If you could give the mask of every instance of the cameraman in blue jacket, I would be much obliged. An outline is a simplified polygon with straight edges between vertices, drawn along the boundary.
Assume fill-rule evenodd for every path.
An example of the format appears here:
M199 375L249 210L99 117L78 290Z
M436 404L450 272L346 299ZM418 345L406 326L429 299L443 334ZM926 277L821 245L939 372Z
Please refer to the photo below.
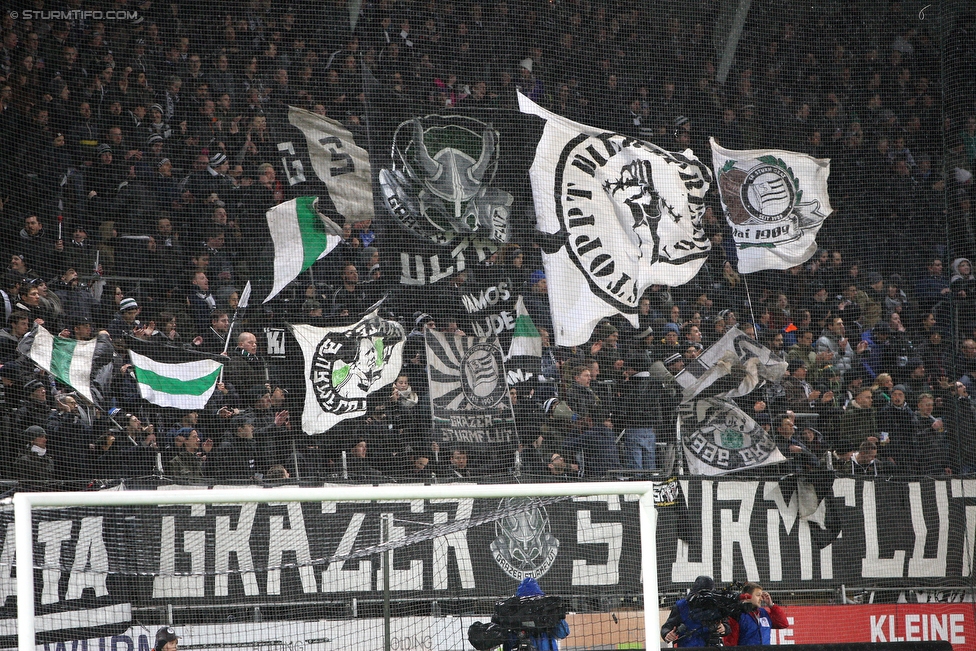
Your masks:
M726 634L727 630L717 613L694 608L691 603L696 596L703 592L711 592L714 588L714 579L703 574L695 579L688 597L677 601L661 630L661 637L667 642L672 644L677 643L678 648L689 647L720 646L720 638Z
M569 624L562 618L551 632L541 632L531 636L530 640L536 651L558 651L558 645L557 640L566 638L570 632ZM516 595L521 598L541 596L545 594L537 582L533 577L526 577L517 588ZM523 643L515 633L510 633L508 639L503 646L504 651L513 651L520 648Z

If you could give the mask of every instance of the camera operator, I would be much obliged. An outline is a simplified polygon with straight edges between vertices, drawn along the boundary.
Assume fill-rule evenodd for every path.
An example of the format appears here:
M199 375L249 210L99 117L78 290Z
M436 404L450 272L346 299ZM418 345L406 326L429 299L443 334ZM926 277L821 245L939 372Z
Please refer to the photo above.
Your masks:
M529 637L530 649L537 651L558 651L558 645L557 640L566 638L570 631L568 623L563 617L551 631L537 631ZM526 577L517 587L516 596L522 599L530 597L541 597L545 594L537 582L533 577ZM526 649L525 641L514 633L510 633L503 646L503 651L510 651Z
M727 634L727 629L722 620L721 614L709 608L705 609L695 607L696 598L702 593L714 591L714 581L711 577L703 575L695 579L688 597L677 601L661 630L661 636L668 643L677 643L677 647L721 646L721 637Z
M724 646L770 645L770 630L785 628L789 626L785 610L773 603L770 595L757 584L753 583L745 583L740 597L743 607L743 611L737 619L730 620L729 633L723 638Z

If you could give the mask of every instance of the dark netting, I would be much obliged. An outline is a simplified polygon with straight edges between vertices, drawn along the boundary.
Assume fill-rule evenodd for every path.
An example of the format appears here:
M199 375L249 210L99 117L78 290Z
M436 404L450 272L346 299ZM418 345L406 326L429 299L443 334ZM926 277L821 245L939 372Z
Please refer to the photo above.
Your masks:
M821 601L971 600L973 474L976 470L976 291L973 180L976 163L976 12L965 0L789 3L771 0L661 2L560 0L313 2L16 2L0 0L0 287L0 481L6 491L405 482L687 479L685 493L668 483L676 516L663 540L673 560L661 565L662 592L676 598L700 573L731 581L756 580ZM597 526L571 519L566 532L585 551ZM600 582L584 570L563 594L599 600L574 588Z

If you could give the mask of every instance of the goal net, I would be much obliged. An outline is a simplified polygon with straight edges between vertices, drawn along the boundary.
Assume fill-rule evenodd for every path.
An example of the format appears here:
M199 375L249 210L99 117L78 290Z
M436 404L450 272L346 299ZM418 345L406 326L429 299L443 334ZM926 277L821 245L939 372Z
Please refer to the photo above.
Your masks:
M656 584L642 585L641 535L652 531L654 487L651 483L605 484L565 484L411 486L155 491L112 491L95 494L18 494L16 519L8 521L2 559L5 594L34 595L33 601L17 599L16 617L10 608L0 622L1 646L34 649L30 632L45 650L111 648L118 651L136 651L154 647L159 627L173 626L182 648L395 649L469 650L468 629L476 621L491 623L497 602L513 597L523 580L532 576L544 592L554 598L570 629L562 648L594 648L622 644L644 645L644 599L656 604ZM22 549L13 565L15 529L33 558L34 572L19 572ZM536 590L527 584L521 596L535 596ZM650 618L657 627L657 607Z

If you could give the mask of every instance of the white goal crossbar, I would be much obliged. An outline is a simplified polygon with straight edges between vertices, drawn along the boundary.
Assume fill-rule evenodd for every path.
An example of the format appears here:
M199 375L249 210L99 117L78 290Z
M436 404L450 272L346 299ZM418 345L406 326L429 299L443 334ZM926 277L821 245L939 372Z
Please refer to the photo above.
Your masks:
M654 484L650 482L583 482L579 483L398 485L368 486L284 487L270 489L251 487L236 489L197 489L173 491L130 491L18 493L13 497L16 539L18 651L35 651L32 509L36 507L125 506L148 506L182 504L360 501L420 499L545 497L585 497L601 495L639 495L640 514L641 564L643 587L645 646L649 649L659 627L656 548L655 544L657 516L654 504Z

